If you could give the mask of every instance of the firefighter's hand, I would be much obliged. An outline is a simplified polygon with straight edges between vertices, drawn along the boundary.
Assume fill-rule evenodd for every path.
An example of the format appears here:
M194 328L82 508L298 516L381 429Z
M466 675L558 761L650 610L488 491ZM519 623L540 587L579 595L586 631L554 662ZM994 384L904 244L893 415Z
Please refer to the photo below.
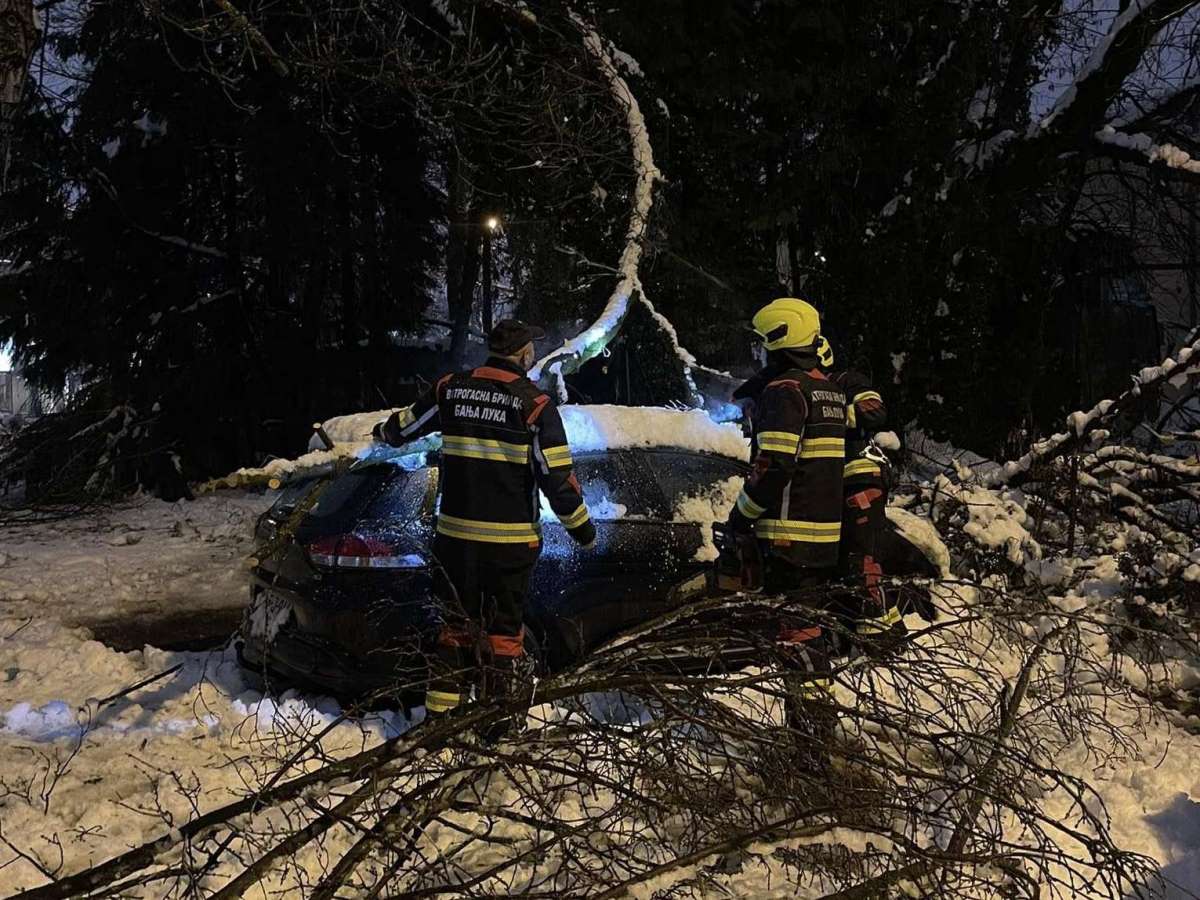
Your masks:
M595 548L597 533L594 523L590 519L569 532L581 549L587 551Z

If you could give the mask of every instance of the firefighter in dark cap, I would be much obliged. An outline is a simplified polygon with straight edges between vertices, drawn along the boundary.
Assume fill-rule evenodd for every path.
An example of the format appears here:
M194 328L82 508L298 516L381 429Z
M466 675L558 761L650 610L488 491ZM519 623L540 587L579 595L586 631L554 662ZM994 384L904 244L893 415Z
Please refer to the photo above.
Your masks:
M514 666L524 652L523 614L531 575L541 547L539 490L574 540L587 549L594 545L596 532L576 477L564 427L554 400L525 376L536 360L534 342L545 336L541 329L516 320L498 322L488 337L489 357L481 367L444 376L410 407L396 412L375 428L375 437L398 447L435 430L442 432L441 499L433 551L444 572L443 592L449 596L447 619L438 640L437 657L426 699L428 715L447 714L464 703L472 682L480 699L509 696Z

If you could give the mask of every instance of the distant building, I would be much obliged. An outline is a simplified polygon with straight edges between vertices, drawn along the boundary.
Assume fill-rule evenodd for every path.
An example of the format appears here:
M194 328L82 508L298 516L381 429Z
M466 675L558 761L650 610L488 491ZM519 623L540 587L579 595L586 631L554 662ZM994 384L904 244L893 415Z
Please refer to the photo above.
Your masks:
M28 419L35 418L43 413L39 396L21 376L18 370L0 373L0 417L18 416Z
M1130 375L1144 366L1154 365L1194 338L1200 325L1200 236L1197 232L1195 210L1200 198L1198 187L1168 168L1157 171L1156 204L1146 202L1149 188L1123 171L1097 164L1075 211L1077 240L1073 259L1075 274L1064 287L1074 306L1075 369L1079 379L1079 401L1084 407L1127 389Z

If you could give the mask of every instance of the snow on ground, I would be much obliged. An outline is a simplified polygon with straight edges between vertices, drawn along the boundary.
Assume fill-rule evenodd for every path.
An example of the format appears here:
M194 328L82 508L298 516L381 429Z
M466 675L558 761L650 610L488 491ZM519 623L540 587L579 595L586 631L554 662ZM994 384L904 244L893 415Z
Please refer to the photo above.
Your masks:
M172 503L144 498L83 518L0 531L0 616L12 619L27 617L59 620L67 624L92 626L115 619L130 621L177 616L201 616L217 611L241 610L246 598L246 567L242 561L251 554L254 520L273 501L270 495L224 492L197 501Z
M241 797L247 780L261 779L298 734L311 733L332 721L341 710L329 698L293 693L267 700L247 686L230 651L172 653L151 648L121 654L89 638L86 632L51 621L23 623L0 620L0 780L9 792L29 790L31 803L9 795L0 802L4 835L56 862L58 851L51 838L58 834L67 871L72 871L164 833L193 815L189 792L203 811ZM1153 856L1180 888L1173 898L1200 888L1200 738L1159 722L1148 723L1129 757L1120 765L1100 767L1082 740L1058 759L1064 770L1087 780L1098 790L1114 819L1114 835L1118 845ZM326 742L333 756L352 754L409 727L400 713L386 711L339 724ZM736 896L817 896L821 889L799 890L761 866L721 877L721 884ZM0 897L44 881L29 863L7 864L12 855L0 848ZM307 850L297 861L320 872L319 854L335 855L349 845L349 837L331 831L320 847ZM95 701L181 663L182 671L100 709ZM594 712L610 719L629 719L629 710L606 711L607 696L597 698ZM66 762L64 774L47 787L42 775ZM1049 815L1067 817L1066 807L1046 809ZM1112 716L1134 718L1134 712L1114 708ZM296 890L276 896L300 897Z
M169 653L152 647L123 654L88 638L87 632L49 620L26 623L0 619L0 818L5 836L55 865L60 857L52 835L61 841L64 873L101 861L145 840L155 839L194 816L189 793L202 811L239 798L260 772L269 771L291 735L323 727L339 713L336 703L326 698L291 694L267 700L246 685L232 650ZM353 753L407 727L407 722L399 712L385 712L337 726L328 747L335 756ZM0 897L46 881L28 861L12 861L12 853L0 847ZM95 698L104 698L181 663L180 672L100 708ZM61 777L44 781L45 774L60 769Z
M73 871L165 833L164 815L175 826L193 816L192 798L201 811L234 800L303 733L332 722L341 710L330 698L292 692L266 700L244 680L231 650L172 652L148 646L122 653L95 640L81 625L108 626L117 618L131 627L191 611L239 613L245 598L243 558L249 553L252 521L272 496L222 493L187 504L144 500L85 519L3 532L0 553L0 818L5 836L57 863L60 841L64 871ZM1178 728L1161 718L1148 723L1121 763L1101 766L1082 740L1057 758L1064 770L1091 783L1109 807L1117 845L1151 855L1180 889L1200 893L1200 731L1193 720ZM1110 556L1050 570L1025 539L1018 509L990 501L970 504L976 537L1021 550L1026 570L1038 570L1049 589L1070 582L1059 602L1102 609L1111 601L1116 569ZM339 724L327 739L333 755L353 753L409 726L399 711L386 711ZM759 869L721 877L734 896L805 896L775 874ZM0 897L44 881L35 868L0 845ZM732 483L681 506L675 517L689 521L721 520L735 487ZM890 516L907 534L921 529L920 544L935 546L938 538L926 518L891 509ZM97 700L179 665L180 671L101 707ZM305 853L336 853L348 837L331 831L323 845ZM1175 673L1177 683L1200 679L1193 669ZM1137 713L1114 706L1110 714L1123 722ZM1071 573L1087 569L1087 578L1070 580ZM1067 809L1047 809L1048 814L1066 816ZM62 768L57 780L44 775Z

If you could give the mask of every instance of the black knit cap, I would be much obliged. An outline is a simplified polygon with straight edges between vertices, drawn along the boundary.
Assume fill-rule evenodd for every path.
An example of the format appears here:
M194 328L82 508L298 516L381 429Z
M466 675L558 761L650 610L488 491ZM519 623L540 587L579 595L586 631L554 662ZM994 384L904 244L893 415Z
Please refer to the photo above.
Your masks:
M497 323L488 335L488 349L493 353L504 356L513 355L527 344L545 338L545 330L515 319L506 319Z

